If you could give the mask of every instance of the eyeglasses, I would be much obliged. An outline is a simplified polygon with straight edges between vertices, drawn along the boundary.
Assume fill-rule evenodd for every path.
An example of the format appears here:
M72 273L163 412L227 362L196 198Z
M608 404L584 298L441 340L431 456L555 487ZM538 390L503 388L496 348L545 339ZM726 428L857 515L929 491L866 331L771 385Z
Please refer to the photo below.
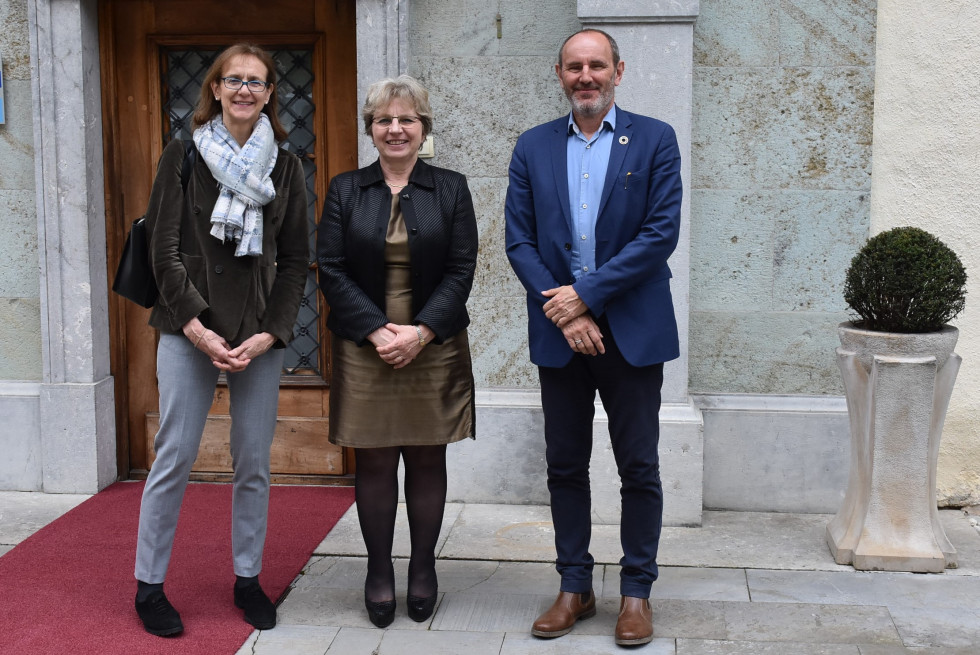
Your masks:
M255 93L260 93L266 90L270 83L268 82L257 80L244 81L238 78L232 77L224 77L219 79L221 79L225 87L230 90L237 91L242 88L243 85L247 87L250 92Z
M373 119L373 123L383 128L387 128L391 126L394 121L397 121L402 128L410 128L420 123L420 118L413 116L385 116L383 117L378 117Z

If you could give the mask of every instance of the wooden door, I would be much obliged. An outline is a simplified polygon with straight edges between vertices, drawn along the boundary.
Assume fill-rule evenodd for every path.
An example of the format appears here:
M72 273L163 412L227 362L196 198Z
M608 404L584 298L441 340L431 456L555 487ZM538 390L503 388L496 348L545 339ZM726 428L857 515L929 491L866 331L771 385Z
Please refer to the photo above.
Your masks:
M311 0L215 2L196 0L101 0L100 5L100 53L102 70L107 229L107 268L112 280L129 223L145 210L158 158L169 139L190 136L190 119L202 79L214 56L228 45L241 41L257 43L271 52L278 65L280 116L290 134L285 147L302 159L308 180L311 257L314 230L330 176L356 167L357 113L354 3ZM317 290L313 265L281 379L279 414L272 455L273 482L342 484L348 481L352 460L343 450L328 443L329 339L325 325L326 309ZM112 366L116 396L117 456L121 478L144 478L153 462L153 440L158 424L158 397L155 362L157 335L147 324L149 312L110 293ZM194 479L221 480L231 478L227 387L222 379L218 387L193 475Z

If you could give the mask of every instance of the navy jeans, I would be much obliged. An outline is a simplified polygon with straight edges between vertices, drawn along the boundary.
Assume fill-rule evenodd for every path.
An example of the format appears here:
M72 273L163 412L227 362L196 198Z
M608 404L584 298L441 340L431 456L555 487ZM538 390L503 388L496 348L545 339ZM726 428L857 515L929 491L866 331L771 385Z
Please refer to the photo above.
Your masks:
M620 530L623 552L620 588L621 595L649 598L652 582L659 576L656 561L661 529L663 498L659 472L658 440L663 364L635 367L626 362L613 340L608 325L601 325L606 354L593 356L576 353L568 364L561 368L539 367L544 416L548 480L557 554L557 569L561 576L561 591L585 594L592 586L593 558L589 551L591 532L591 500L589 470L591 456L595 395L597 390L608 417L611 442L621 482L622 516Z

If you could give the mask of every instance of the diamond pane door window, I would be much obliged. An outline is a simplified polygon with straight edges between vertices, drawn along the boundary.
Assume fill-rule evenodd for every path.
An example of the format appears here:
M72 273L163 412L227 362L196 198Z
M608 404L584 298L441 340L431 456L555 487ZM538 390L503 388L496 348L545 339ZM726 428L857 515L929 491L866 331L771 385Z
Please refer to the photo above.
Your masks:
M281 146L299 157L302 163L307 185L310 262L314 261L317 198L315 186L316 166L314 159L316 136L313 131L314 118L312 49L269 50L276 64L280 122L288 133ZM164 145L174 138L189 139L192 135L192 117L206 72L221 50L215 49L167 49L162 55L163 139ZM320 361L319 300L315 269L311 268L297 320L293 329L293 339L287 346L283 373L291 375L305 375L322 376Z

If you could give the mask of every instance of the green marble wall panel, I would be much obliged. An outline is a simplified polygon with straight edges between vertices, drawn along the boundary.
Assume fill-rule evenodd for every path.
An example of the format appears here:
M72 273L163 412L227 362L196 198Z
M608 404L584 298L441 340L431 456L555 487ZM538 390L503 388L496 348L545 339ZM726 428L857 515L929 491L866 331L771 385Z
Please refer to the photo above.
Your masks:
M463 0L452 2L441 0L410 0L410 23L411 55L448 57L461 56L498 56L547 55L554 60L562 40L582 26L578 20L575 0L498 0L494 3L483 0ZM511 95L505 86L498 89L497 93ZM499 37L496 18L499 13L501 19Z
M692 312L690 327L691 376L700 382L699 389L705 393L817 394L842 394L843 390L834 354L837 323L848 319L845 313L732 311Z
M41 377L41 338L39 326L40 302L38 298L0 298L0 363L0 380L40 381Z
M3 59L4 79L5 84L11 80L30 80L30 49L27 0L4 0L0 5L0 53ZM28 99L30 94L28 89Z
M39 294L38 282L37 223L34 192L25 190L0 190L0 246L0 297L17 298L24 297L37 298Z
M690 388L692 392L834 394L842 392L833 354L837 344L836 324L848 317L842 295L844 270L868 234L874 80L875 0L765 0L748 4L730 0L702 1L695 31L693 98Z
M34 144L28 14L27 0L6 0L0 3L0 54L2 58L5 123L0 126L0 380L40 380L42 368L37 234L38 230L35 189Z
M409 72L429 89L434 118L434 164L467 174L478 221L480 248L473 288L468 306L472 321L469 332L477 387L535 388L538 384L536 369L528 362L525 293L510 266L504 250L504 206L508 168L514 143L522 131L568 112L566 100L559 86L553 68L562 39L580 28L574 0L545 0L533 3L509 0L491 3L468 0L457 4L434 0L413 0L410 7ZM496 14L501 16L501 38L497 38Z

